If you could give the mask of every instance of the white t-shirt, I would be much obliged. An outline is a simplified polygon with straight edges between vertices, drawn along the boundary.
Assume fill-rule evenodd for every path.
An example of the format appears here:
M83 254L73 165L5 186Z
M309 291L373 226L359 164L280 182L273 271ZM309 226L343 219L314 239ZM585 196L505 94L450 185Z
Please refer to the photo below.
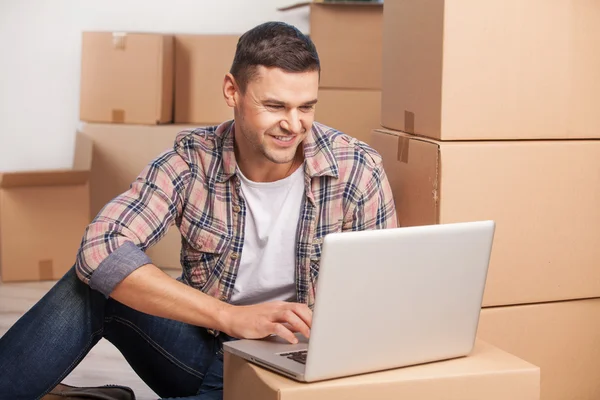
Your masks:
M243 305L254 304L277 300L292 301L296 299L295 277L296 233L304 191L304 169L301 165L293 174L279 181L263 183L249 181L238 169L246 207L244 241L240 263L231 300L232 304Z

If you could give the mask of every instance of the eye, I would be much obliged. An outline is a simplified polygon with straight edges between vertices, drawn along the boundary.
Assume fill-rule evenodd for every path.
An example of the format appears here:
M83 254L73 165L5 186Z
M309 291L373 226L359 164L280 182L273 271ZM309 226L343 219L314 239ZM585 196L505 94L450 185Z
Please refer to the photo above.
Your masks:
M314 105L308 105L304 106L301 106L300 109L305 112L309 112L313 110L314 109Z
M271 109L278 110L283 110L284 108L284 106L283 105L267 104L266 107Z

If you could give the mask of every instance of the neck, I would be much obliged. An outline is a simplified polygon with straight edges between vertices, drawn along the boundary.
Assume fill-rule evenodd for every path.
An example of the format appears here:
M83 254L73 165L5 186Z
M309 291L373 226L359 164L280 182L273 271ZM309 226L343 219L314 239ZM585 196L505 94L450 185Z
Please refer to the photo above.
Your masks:
M237 147L235 147L236 161L238 166L246 178L254 182L274 182L286 178L295 172L302 164L303 159L302 146L299 146L295 156L291 162L283 164L274 163L267 160L258 160L254 158L246 156L242 156Z

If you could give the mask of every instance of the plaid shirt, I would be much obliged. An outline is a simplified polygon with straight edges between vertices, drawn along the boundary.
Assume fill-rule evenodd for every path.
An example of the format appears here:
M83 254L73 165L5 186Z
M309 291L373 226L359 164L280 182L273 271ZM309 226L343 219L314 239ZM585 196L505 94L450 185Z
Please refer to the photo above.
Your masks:
M181 254L182 282L224 301L230 301L243 248L246 208L240 185L234 151L233 120L216 126L179 132L173 149L161 154L145 168L127 191L109 202L87 228L77 257L76 268L79 278L108 297L116 285L135 269L152 261L143 252L158 242L172 225L177 225L183 237ZM296 237L296 280L297 300L313 308L323 237L332 232L393 228L397 226L396 214L391 190L378 154L366 144L319 123L314 123L311 132L304 141L305 196L302 203Z

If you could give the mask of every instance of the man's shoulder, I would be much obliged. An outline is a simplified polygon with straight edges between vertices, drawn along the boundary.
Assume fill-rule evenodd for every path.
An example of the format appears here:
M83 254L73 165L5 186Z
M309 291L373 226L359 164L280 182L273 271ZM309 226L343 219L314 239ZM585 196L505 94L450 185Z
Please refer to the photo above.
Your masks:
M175 141L175 149L206 148L213 148L219 139L219 135L217 133L218 125L214 126L205 126L181 130L176 136Z
M358 163L369 169L373 169L381 164L382 158L380 154L368 144L360 140L334 128L315 121L314 125L317 131L318 139L320 141L330 149L334 158L338 164L342 164L347 163L354 164Z
M177 154L187 163L191 166L204 164L208 165L220 159L223 145L223 138L224 130L221 124L213 126L205 126L181 130L176 136L173 151Z
M160 154L152 160L151 166L155 168L159 168L174 176L185 175L189 172L195 173L201 170L200 166L215 161L215 154L214 150L219 141L217 130L218 126L207 126L203 127L181 129L176 135L174 141L174 145Z

